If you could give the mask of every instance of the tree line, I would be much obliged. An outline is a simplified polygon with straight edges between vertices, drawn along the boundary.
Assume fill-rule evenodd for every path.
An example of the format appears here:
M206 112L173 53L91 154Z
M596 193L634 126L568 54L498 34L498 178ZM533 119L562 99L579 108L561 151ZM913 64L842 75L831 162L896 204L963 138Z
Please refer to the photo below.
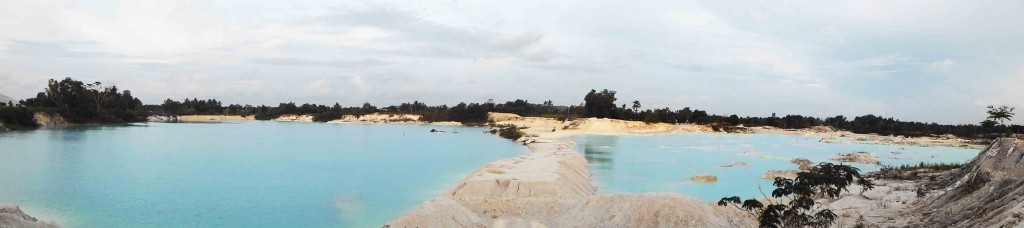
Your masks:
M676 110L667 107L663 108L643 109L640 101L617 104L616 92L611 90L590 90L579 105L555 106L551 100L535 103L522 99L497 104L491 100L479 103L460 103L452 106L444 105L430 105L416 101L378 108L370 103L364 103L359 106L325 105L306 103L299 105L293 102L281 103L276 106L231 104L226 105L215 99L186 98L182 101L167 99L158 105L144 105L127 90L122 91L115 86L104 87L100 82L87 83L67 78L60 81L51 79L46 88L35 97L23 100L16 104L0 104L0 120L9 125L32 126L31 113L38 111L48 111L57 112L73 123L112 123L142 121L149 115L230 115L253 116L259 120L267 120L288 114L306 114L314 116L314 121L324 122L341 118L346 115L360 116L373 113L410 114L421 115L423 121L453 121L468 124L486 124L488 112L514 113L521 116L548 117L561 120L593 117L640 121L651 123L686 123L712 125L715 129L733 126L758 127L768 126L786 129L800 129L821 126L826 126L858 133L873 133L885 135L920 136L949 134L970 138L1011 132L1015 133L1024 132L1022 126L1002 124L1013 116L1013 107L990 107L990 117L979 124L948 125L900 120L873 115L866 115L849 118L842 116L822 118L798 115L759 117L742 117L735 115L714 115L702 110L686 107Z
M281 103L277 106L257 106L233 104L226 106L216 99L203 100L195 98L189 99L180 102L168 98L160 105L147 106L147 110L154 114L165 115L236 115L247 116L252 115L259 120L267 120L288 114L299 114L314 115L314 121L324 122L341 118L346 115L359 116L375 113L406 114L412 114L421 115L423 121L454 121L469 124L482 124L487 122L487 112L502 112L513 113L525 116L537 116L556 117L567 108L554 106L551 101L546 101L540 104L531 103L526 100L517 100L504 103L496 103L489 101L482 103L460 103L454 106L442 105L431 106L418 101L379 108L369 103L365 103L360 106L343 107L338 102L331 106L306 103L299 105L292 102Z
M50 78L44 91L38 93L35 97L23 100L16 104L10 103L0 106L0 119L7 127L24 128L37 127L32 118L32 113L41 111L57 113L69 122L76 123L119 123L141 121L145 120L146 114L142 108L142 102L133 96L130 90L121 90L116 86L104 86L101 82L86 83L68 78L58 81Z
M616 105L616 92L605 89L600 91L592 90L584 96L584 103L578 108L573 108L575 113L580 113L582 117L608 118L641 121L652 123L685 123L708 124L714 127L727 126L737 126L754 127L767 126L785 129L801 129L819 126L826 126L863 134L898 135L911 137L950 134L960 137L971 138L997 136L1006 133L1017 133L1024 132L1024 127L1017 125L1005 125L1004 121L1012 120L1014 108L1005 106L997 107L989 106L989 118L979 124L962 124L954 125L906 121L869 114L855 117L851 120L841 115L833 117L822 118L798 115L788 115L778 118L774 113L769 117L740 117L736 115L710 115L704 111L692 109L688 107L674 111L668 108L640 110L642 104L638 101L631 102L631 107L626 104Z

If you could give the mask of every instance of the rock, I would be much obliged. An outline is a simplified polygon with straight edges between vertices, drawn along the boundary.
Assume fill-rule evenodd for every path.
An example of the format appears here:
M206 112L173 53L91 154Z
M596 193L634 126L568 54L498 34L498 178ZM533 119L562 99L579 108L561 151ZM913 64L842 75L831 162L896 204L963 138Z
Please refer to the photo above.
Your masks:
M718 179L717 176L709 174L698 174L691 177L691 180L697 182L717 182Z
M775 179L776 177L780 177L790 179L795 179L797 176L798 170L789 170L783 171L775 170L771 170L764 173L761 177L761 178L766 179Z
M21 211L21 209L16 205L0 205L0 227L35 227L39 228L60 227L58 224L51 222L43 222Z
M881 163L875 159L879 158L876 154L868 152L854 152L856 153L842 154L833 158L833 160L843 162L847 162L863 164L877 165L881 165Z
M799 165L799 169L802 170L808 170L812 167L813 163L809 159L803 158L796 158L791 160L791 163Z

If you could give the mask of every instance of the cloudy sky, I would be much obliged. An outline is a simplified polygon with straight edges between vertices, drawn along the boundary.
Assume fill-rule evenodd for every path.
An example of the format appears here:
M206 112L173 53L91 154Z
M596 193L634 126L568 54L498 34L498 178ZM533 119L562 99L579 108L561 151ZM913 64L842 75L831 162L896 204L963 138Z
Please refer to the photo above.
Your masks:
M819 4L814 1L585 1L363 1L346 3L338 1L90 1L0 0L0 93L19 99L34 96L49 78L71 77L130 89L146 103L158 103L168 97L180 100L186 97L215 98L229 103L274 104L285 101L354 105L367 101L380 105L416 100L434 104L523 98L536 102L549 99L561 105L578 104L590 88L618 90L620 103L639 99L645 107L694 107L720 114L758 115L808 114L817 116L879 114L903 119L944 123L975 123L984 118L984 106L1003 104L1024 107L1024 1L865 1Z

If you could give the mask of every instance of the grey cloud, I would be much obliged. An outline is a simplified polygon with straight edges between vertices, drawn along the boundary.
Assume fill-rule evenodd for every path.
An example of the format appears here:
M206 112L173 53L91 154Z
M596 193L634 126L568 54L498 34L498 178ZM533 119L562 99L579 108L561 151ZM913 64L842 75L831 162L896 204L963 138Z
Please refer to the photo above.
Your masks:
M457 28L440 24L426 20L411 13L395 9L372 8L370 9L336 9L334 13L326 16L315 17L304 22L317 25L325 25L338 31L359 26L368 26L383 29L397 34L400 42L407 42L415 44L413 48L422 49L428 49L429 52L441 54L451 54L451 52L438 52L429 50L435 46L442 45L447 49L478 50L486 44L487 37L492 35L486 32L474 30Z

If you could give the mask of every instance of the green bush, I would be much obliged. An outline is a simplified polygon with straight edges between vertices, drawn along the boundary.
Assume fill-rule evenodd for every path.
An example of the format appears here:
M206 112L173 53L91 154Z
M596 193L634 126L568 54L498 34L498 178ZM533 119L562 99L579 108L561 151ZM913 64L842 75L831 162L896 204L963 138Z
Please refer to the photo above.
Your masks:
M0 120L6 128L18 130L19 129L30 129L39 127L38 125L34 120L33 112L30 108L20 107L0 107Z
M516 140L525 136L525 133L520 130L523 129L513 125L505 125L501 126L494 126L498 129L492 129L488 133L500 135L499 136L507 139Z

